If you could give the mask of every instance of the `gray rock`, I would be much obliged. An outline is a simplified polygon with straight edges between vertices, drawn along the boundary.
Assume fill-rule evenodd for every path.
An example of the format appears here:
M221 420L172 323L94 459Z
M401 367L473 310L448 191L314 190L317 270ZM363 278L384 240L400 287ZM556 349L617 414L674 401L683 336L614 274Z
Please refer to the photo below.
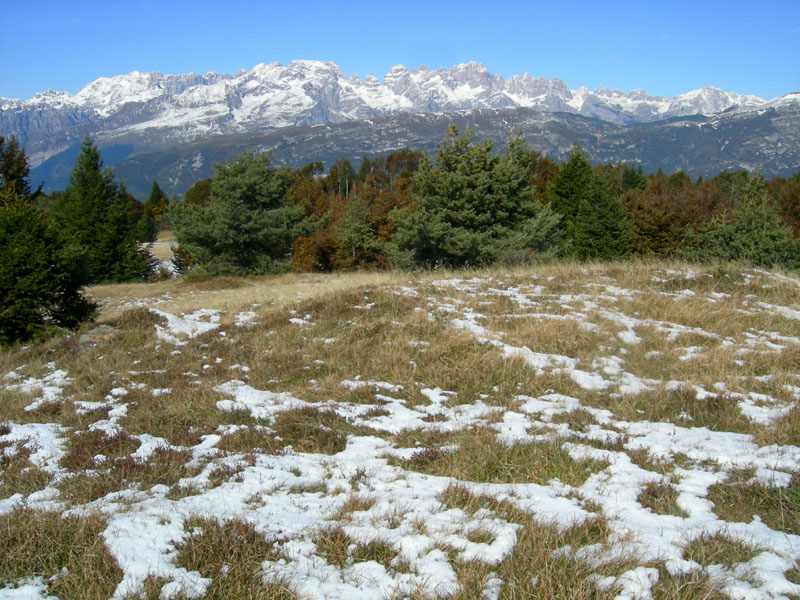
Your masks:
M100 325L82 334L79 339L79 345L82 347L95 344L101 341L108 340L121 333L121 330L120 330L108 325Z

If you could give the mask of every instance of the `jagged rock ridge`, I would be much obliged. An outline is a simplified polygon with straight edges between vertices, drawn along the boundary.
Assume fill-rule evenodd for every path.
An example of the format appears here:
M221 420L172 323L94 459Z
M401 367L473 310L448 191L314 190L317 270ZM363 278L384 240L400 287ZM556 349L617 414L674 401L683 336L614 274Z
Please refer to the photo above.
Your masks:
M640 89L629 93L602 88L570 90L561 79L535 78L526 73L504 79L475 62L432 70L394 66L385 76L382 84L371 72L363 80L355 75L348 77L332 62L294 61L285 66L278 63L263 64L231 74L200 74L166 75L157 72L128 74L94 80L74 95L50 90L26 100L0 99L0 135L17 137L25 147L33 167L65 150L88 134L102 145L128 145L131 153L164 149L214 135L270 131L281 127L337 123L411 113L440 113L481 109L528 108L540 111L574 113L621 125L650 122L688 115L713 115L729 109L754 109L766 104L761 98L736 94L708 87L670 98L650 96Z

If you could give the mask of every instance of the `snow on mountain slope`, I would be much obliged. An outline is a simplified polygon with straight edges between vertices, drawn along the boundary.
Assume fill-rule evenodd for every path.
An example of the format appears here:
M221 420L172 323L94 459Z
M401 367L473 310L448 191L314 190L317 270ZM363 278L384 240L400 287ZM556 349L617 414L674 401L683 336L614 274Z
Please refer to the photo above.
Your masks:
M765 100L708 87L670 98L648 96L642 89L629 93L603 88L570 90L561 79L534 78L526 73L505 79L475 62L431 70L422 66L410 70L400 64L389 70L381 83L371 72L363 80L355 74L348 78L334 62L299 60L285 66L275 62L228 74L217 73L172 75L137 72L94 80L74 95L50 90L26 100L0 99L0 135L15 135L25 147L34 166L89 133L98 140L131 139L157 147L168 147L210 134L268 130L284 126L332 123L406 113L444 112L488 108L530 108L549 112L566 111L619 124L635 123L695 114L713 115L735 106L750 109L765 105Z

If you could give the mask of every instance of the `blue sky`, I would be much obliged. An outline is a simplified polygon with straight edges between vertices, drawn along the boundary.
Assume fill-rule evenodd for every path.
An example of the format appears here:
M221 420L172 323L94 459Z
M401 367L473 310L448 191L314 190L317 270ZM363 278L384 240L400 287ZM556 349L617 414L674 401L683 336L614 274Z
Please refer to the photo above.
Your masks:
M313 1L280 2L183 0L59 0L0 0L3 29L0 39L0 96L26 98L49 88L75 93L92 79L135 71L188 72L229 72L275 61L285 64L294 59L334 60L347 75L374 73L380 80L392 65L401 63L410 68L423 64L431 69L476 60L503 77L529 71L533 76L560 77L570 88L603 86L628 92L639 87L651 94L670 96L708 85L735 92L770 98L800 89L800 0L546 1L472 1L454 2L373 0L369 2Z

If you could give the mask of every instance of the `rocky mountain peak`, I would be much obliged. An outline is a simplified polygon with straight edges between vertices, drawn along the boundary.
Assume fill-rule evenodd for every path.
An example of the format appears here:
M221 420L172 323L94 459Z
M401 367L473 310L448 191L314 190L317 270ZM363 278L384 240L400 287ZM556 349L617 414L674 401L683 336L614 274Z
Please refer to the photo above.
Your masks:
M74 95L49 90L26 100L0 99L0 135L15 135L26 148L32 166L80 140L87 133L108 143L117 138L128 144L145 139L151 149L168 148L204 135L259 131L286 126L333 123L406 113L440 113L488 108L529 108L549 112L571 112L618 124L655 121L676 116L696 114L712 115L733 107L753 108L765 103L759 98L729 93L710 86L671 98L651 97L641 89L630 93L605 88L572 90L559 78L534 77L526 73L505 78L491 73L483 64L473 61L431 71L423 65L411 70L400 63L388 70L381 83L371 72L362 80L356 75L347 78L335 62L297 59L284 66L279 62L261 63L248 70L226 73L165 75L159 72L137 72L95 79Z

